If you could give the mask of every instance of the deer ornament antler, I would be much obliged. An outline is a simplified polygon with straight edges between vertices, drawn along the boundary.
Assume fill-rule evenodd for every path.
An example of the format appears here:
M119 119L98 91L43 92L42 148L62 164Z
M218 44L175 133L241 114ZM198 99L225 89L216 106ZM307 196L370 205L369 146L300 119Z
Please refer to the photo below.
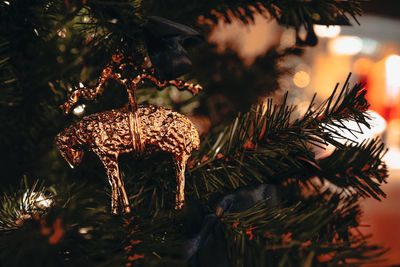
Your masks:
M156 76L154 67L147 69L138 67L134 62L132 56L125 57L121 52L112 56L110 63L103 69L97 85L94 89L83 87L74 91L68 100L60 108L68 115L73 107L74 107L81 97L87 100L94 100L97 96L103 94L104 86L107 80L112 79L123 85L127 92L129 100L129 104L133 113L136 110L137 106L135 96L135 92L141 81L146 79L154 82L157 87L162 88L171 85L175 86L179 89L187 89L195 95L203 88L199 85L186 82L177 79L160 81ZM147 61L149 57L145 57L144 60Z

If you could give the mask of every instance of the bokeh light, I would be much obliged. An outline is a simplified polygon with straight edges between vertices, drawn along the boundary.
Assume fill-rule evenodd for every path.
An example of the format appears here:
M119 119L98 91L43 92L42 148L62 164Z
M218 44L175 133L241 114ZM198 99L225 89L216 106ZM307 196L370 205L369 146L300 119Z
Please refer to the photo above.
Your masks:
M336 37L340 34L341 30L341 27L337 25L332 25L328 26L324 25L314 25L314 30L316 34L318 37L327 38L332 38Z
M399 89L400 85L400 56L398 55L391 55L386 59L385 63L386 73L386 84L391 87L395 87Z
M371 59L363 57L361 57L355 61L353 65L354 71L358 74L362 76L365 76L369 74L374 65L374 63Z
M376 41L372 39L367 38L363 38L362 41L362 53L368 54L370 55L375 54L379 46L377 41Z
M81 105L80 105L76 107L73 109L73 113L76 115L81 115L83 114L85 109L85 105L83 104Z
M328 47L329 51L335 54L340 55L354 55L358 53L362 50L363 44L361 38L354 36L343 36L332 40L329 42Z
M296 72L293 78L293 80L294 84L298 87L303 88L309 85L310 81L310 77L308 73L305 71L300 71Z

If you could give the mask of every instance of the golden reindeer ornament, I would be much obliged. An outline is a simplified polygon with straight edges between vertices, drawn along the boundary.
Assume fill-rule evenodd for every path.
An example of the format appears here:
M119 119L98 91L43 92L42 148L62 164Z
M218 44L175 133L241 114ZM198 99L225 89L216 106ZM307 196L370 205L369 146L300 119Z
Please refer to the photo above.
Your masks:
M82 88L74 91L68 101L60 107L68 114L81 97L92 100L103 91L103 85L109 79L114 79L124 86L128 93L129 101L127 105L120 109L106 111L84 117L81 121L65 129L56 136L56 144L62 155L72 168L80 164L85 151L90 150L97 154L107 170L107 174L112 191L111 212L117 214L120 206L123 212L130 213L129 201L118 169L118 154L135 151L142 152L164 151L172 154L176 164L176 172L177 188L175 208L180 210L184 205L185 169L186 163L192 151L199 148L200 141L198 133L191 121L183 115L170 110L155 106L137 106L135 98L135 91L141 80L148 79L152 81L160 88L169 85L173 85L180 89L186 88L194 94L201 90L201 86L177 80L161 81L154 75L154 68L140 68L133 63L131 57L125 58L121 53L113 56L111 62L103 71L95 89Z

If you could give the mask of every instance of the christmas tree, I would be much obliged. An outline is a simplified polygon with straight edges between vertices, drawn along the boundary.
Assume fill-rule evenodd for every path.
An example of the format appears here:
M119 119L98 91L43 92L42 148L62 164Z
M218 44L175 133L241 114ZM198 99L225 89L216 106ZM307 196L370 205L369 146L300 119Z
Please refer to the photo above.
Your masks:
M382 158L386 148L378 138L358 143L344 136L343 131L356 134L356 130L347 128L344 122L351 121L369 127L364 84L352 84L349 78L332 90L332 95L319 105L312 99L307 111L297 116L295 107L288 102L289 91L279 103L265 97L279 90L278 77L287 71L277 65L278 61L288 55L300 55L303 47L315 45L318 40L313 31L313 24L331 25L348 22L361 14L360 1L311 0L261 1L131 1L127 0L101 1L96 0L34 1L0 1L0 60L2 165L0 221L0 266L313 266L359 265L376 261L387 249L373 244L358 231L361 197L380 199L386 195L379 187L387 179L387 170ZM65 129L91 118L105 127L116 125L117 116L108 124L97 116L118 109L126 115L130 153L119 155L117 174L124 184L108 186L104 165L94 153L67 155L66 158L83 162L72 170L58 151L54 138ZM252 23L256 14L296 30L297 44L284 50L274 47L248 67L233 51L218 52L215 45L207 43L206 38L218 21ZM144 106L172 113L165 131L181 131L174 140L181 140L186 135L193 139L186 164L175 166L171 153L178 145L173 145L169 153L146 152L143 132L154 126L154 121L137 131L138 116L146 114ZM190 134L180 126L174 126L181 116L197 124L196 133ZM336 146L334 152L323 158L316 157L316 149L323 149L329 144ZM184 192L177 190L176 173L180 169L186 184ZM84 144L76 130L69 130L77 143L65 145L68 149ZM126 78L117 75L126 68L131 68ZM84 131L85 138L102 127ZM126 202L120 200L122 187L126 190ZM307 30L306 37L299 37L301 27ZM196 145L197 131L200 134L200 146ZM66 117L60 106L72 113ZM95 144L86 142L87 148Z

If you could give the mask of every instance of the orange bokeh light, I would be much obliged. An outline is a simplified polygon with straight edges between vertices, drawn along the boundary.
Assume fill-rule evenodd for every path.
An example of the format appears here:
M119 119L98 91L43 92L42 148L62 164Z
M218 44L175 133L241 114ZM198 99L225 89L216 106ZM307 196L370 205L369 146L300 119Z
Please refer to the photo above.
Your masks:
M374 63L371 59L362 57L356 60L353 65L353 68L356 73L361 76L365 76L368 75L372 68L374 64Z

